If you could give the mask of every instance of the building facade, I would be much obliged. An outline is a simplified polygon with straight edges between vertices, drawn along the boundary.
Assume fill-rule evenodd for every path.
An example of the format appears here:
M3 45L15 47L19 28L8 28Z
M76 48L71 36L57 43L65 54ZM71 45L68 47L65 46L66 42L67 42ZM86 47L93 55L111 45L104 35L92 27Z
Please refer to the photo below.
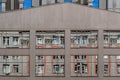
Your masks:
M103 10L96 9L76 4L68 3L60 4L39 7L30 9L13 11L13 12L4 13L0 14L0 80L37 80L80 80L108 80L106 79L113 80L119 80L120 74L120 27L119 29L120 23L120 14L107 11Z
M120 12L120 0L0 0L0 12L6 12L16 10L24 9L28 9L30 8L42 6L61 3L65 3L67 2L80 4L92 7L94 8L107 10L116 12Z

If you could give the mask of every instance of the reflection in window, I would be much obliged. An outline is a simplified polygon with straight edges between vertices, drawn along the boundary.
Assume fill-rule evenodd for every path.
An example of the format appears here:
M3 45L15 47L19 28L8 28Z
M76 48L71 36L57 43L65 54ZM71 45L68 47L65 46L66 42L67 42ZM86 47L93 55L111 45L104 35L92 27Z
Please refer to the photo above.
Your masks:
M71 33L71 48L82 48L80 47L85 48L96 48L97 46L97 31L82 31L76 30L72 30Z
M36 56L36 76L64 76L64 56L62 55L58 56L56 55L54 56Z
M56 64L58 65L54 65L54 72L55 74L59 74L64 73L64 65L62 65Z
M107 6L109 11L111 11L120 12L120 0L108 0L107 4L109 4Z
M65 45L64 38L64 31L37 31L36 34L36 48L64 48L64 43Z
M120 74L120 64L117 65L117 70L118 72L116 73Z
M104 47L107 48L120 48L120 31L104 31Z
M108 64L105 64L104 67L104 74L108 74Z
M13 45L18 45L18 37L13 37Z
M10 70L10 65L8 64L3 64L3 74L8 75L9 75L11 71Z
M0 71L0 76L29 76L29 66L30 68L29 61L29 56L0 56L0 69L1 73Z
M13 65L13 73L19 73L19 65L17 64L15 65Z
M98 66L97 65L97 57L95 56L79 55L74 55L76 56L71 56L71 76L97 76L98 67L97 69Z
M9 56L5 55L4 57L3 55L3 60L8 60L9 58Z
M36 70L37 74L41 74L41 76L44 72L44 64L40 64L42 65L36 65Z
M106 58L104 57L104 76L120 76L120 62L119 55L117 56L103 55L105 56L109 56Z
M29 38L30 36L28 31L0 31L0 42L3 44L0 44L0 48L29 48Z

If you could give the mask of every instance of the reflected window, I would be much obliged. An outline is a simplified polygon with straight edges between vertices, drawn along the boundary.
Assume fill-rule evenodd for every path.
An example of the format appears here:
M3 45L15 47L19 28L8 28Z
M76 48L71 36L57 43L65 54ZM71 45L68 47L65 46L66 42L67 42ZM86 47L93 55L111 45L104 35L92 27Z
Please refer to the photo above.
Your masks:
M95 56L81 55L73 55L75 56L71 56L71 76L97 76L98 68L97 61L97 57Z
M104 76L120 76L119 73L120 75L120 55L114 55L116 56L111 55L104 55ZM105 57L107 56L107 58ZM114 74L113 75L113 73L114 73Z
M29 67L30 69L29 60L29 56L11 56L5 55L7 56L0 56L1 59L2 57L2 60L0 62L0 68L1 66L0 71L1 71L0 74L3 76L29 76L29 69L30 71Z
M65 63L64 64L65 60L64 62L64 56L63 55L59 55L47 56L41 56L45 59L41 61L40 61L38 57L40 57L38 56L40 55L36 56L36 76L64 76L65 75L64 71L64 67Z
M65 31L37 31L36 34L36 48L64 48L65 43L64 32Z
M97 34L98 36L97 31L84 31L76 30L72 30L71 33L71 48L97 48L97 37L98 39Z
M108 30L104 31L104 48L120 48L120 31L115 30L117 31L106 31Z

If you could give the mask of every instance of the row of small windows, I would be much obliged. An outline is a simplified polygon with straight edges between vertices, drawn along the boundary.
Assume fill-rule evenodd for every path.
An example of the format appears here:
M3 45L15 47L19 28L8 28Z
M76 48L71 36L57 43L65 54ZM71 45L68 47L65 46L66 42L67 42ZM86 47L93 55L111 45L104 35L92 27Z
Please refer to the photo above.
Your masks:
M52 4L58 3L62 3L65 1L63 0L0 0L0 12L4 12L9 11L20 9L26 9L34 7L42 6Z
M38 55L37 57L36 55L35 68L35 75L38 76L65 76L65 56L63 55L46 56L44 56ZM0 56L0 76L29 76L30 74L30 57L28 56L9 56L5 55L7 56ZM75 56L71 56L71 60L70 62L71 66L70 73L71 71L71 76L98 76L98 57L94 55L93 56L85 55L73 55ZM120 57L119 55L117 56L104 55L104 76L120 76Z
M120 12L119 7L120 9L120 1L118 0L102 0L104 1L98 0L0 0L0 12L13 11L13 10L22 9L26 9L34 7L42 6L47 5L54 4L67 2L71 2L80 4L88 6L95 8L98 8L107 10L111 11ZM106 7L103 7L104 6Z
M63 31L37 31L36 34L36 48L64 48L65 42L65 32Z
M28 31L0 31L0 48L30 48L30 32ZM65 48L65 31L36 31L36 48ZM84 31L78 30L72 30L71 33L71 38L70 36L71 42L71 48L97 48L98 46L98 31L94 30L82 30ZM104 31L104 48L120 48L120 31Z
M29 76L30 68L30 61L29 56L0 56L0 76Z

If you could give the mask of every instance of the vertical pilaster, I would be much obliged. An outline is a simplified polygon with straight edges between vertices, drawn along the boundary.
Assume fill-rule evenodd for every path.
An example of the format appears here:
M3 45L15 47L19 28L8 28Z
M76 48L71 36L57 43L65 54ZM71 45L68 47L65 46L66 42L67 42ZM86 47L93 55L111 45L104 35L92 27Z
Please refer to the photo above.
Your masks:
M104 75L104 61L103 63L104 59L103 61L104 49L104 43L103 39L104 41L103 33L103 29L99 29L98 34L98 75L100 79L101 80L101 79Z
M65 76L66 80L71 76L71 71L70 73L71 67L70 60L71 62L70 58L71 59L70 53L71 55L70 50L70 30L68 29L66 29L65 34Z
M30 34L30 80L34 80L35 74L35 30L31 29Z

